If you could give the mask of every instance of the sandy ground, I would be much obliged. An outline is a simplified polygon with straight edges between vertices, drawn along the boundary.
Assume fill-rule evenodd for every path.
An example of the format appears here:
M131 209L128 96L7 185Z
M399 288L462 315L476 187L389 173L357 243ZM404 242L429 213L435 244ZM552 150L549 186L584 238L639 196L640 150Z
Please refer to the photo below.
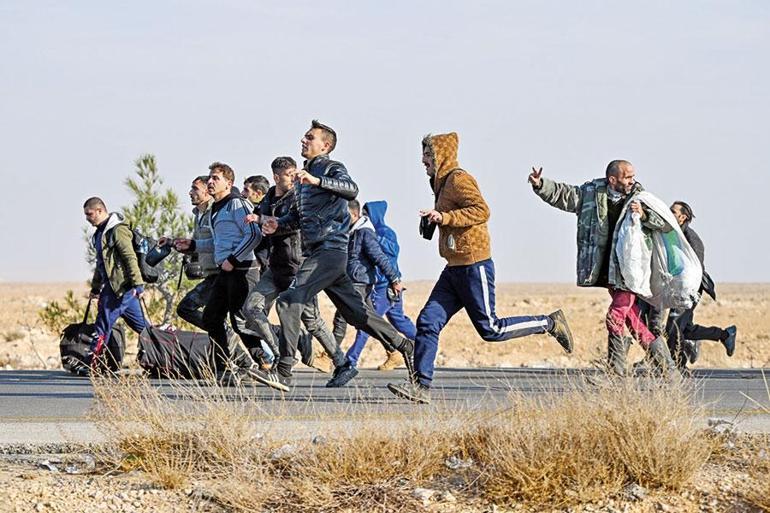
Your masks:
M562 307L569 320L576 341L574 354L566 355L551 337L542 335L500 343L486 343L477 335L466 315L462 312L455 316L442 334L437 362L441 367L491 366L574 367L590 365L591 361L604 355L606 348L606 333L604 319L608 302L608 293L602 289L582 289L570 284L499 284L497 288L497 312L499 316L549 313ZM720 343L704 342L701 358L695 367L770 367L770 284L718 284L719 301L704 298L696 313L696 321L704 325L738 325L738 348L733 358L727 358ZM36 314L49 301L61 299L69 288L82 297L87 293L84 283L19 284L0 282L0 368L58 368L58 335L46 332ZM405 304L407 314L414 320L432 287L427 281L406 283ZM384 350L375 340L366 346L360 363L364 367L374 367L384 359ZM322 314L330 325L334 308L326 297L321 297ZM129 360L136 352L137 337L129 334L127 351ZM343 347L347 348L352 341L354 333L350 328ZM631 358L641 358L641 350L634 346Z
M90 470L79 455L12 457L0 460L0 513L84 512L226 513L230 511L211 500L206 481L189 482L178 489L164 489L152 483L148 476L139 471L123 473L101 468ZM450 476L434 483L404 484L413 499L410 504L383 504L376 511L385 512L406 510L445 513L456 513L561 511L573 513L651 513L655 512L748 513L767 511L757 507L753 499L759 483L747 463L756 447L745 435L734 438L721 454L714 456L698 470L681 490L650 490L636 486L628 486L619 493L612 493L595 502L554 510L518 504L511 508L503 508L489 503L464 481ZM420 490L428 490L429 499L421 499L426 494ZM353 513L352 509L342 511Z

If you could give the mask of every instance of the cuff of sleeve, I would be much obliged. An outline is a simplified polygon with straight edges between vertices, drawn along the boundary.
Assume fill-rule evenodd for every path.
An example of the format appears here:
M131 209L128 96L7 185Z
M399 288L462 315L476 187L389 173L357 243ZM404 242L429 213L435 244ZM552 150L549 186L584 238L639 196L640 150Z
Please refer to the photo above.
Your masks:
M442 219L440 224L444 226L445 226L449 225L451 220L452 216L450 212L442 212Z
M229 255L226 260L234 267L237 267L240 263L234 255Z

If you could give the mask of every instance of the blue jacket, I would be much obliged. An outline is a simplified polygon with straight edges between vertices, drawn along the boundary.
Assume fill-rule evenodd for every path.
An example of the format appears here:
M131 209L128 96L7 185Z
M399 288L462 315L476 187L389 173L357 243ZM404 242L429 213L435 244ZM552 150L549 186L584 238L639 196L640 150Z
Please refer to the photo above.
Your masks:
M193 251L204 253L209 252L213 253L214 261L217 266L221 266L224 261L228 260L236 268L249 268L255 259L254 249L258 246L262 238L260 231L255 223L246 224L243 219L252 212L253 206L234 192L225 198L214 203L207 213L210 218L212 238L195 239Z
M398 264L398 260L400 249L395 231L385 224L385 216L388 206L386 201L375 201L364 204L364 212L369 218L374 228L380 246L383 252L388 258L391 267L399 277L401 276ZM389 278L378 270L376 278L376 288L387 288L390 284Z
M400 277L390 264L389 258L385 254L380 246L373 226L368 217L362 215L351 228L348 249L347 273L353 282L359 284L374 285L377 279L377 271L383 274L389 284L398 281Z
M348 208L348 201L354 199L358 193L358 188L342 163L332 160L326 155L320 155L305 163L305 169L312 175L320 179L320 186L315 186L308 184L294 184L294 200L289 213L278 220L278 233L300 229L303 254L307 256L316 249L332 249L342 251L347 250L350 219Z

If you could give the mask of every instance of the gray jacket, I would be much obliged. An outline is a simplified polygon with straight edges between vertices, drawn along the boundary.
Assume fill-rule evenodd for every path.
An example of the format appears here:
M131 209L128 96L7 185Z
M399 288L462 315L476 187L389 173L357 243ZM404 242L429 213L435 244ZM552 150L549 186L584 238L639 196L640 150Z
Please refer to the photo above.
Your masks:
M585 287L596 286L599 280L601 266L607 252L615 248L617 231L621 223L617 224L613 233L609 233L607 181L604 177L589 181L580 186L561 183L543 177L541 187L533 190L545 202L564 211L577 214L577 285ZM665 221L652 211L645 209L646 217L642 224L646 235L655 230L670 231ZM609 286L624 288L620 274L616 270L616 258L611 254L609 270ZM636 182L633 192L625 199L626 205L634 200L635 195L644 190L640 184Z
M261 232L256 223L247 224L244 220L247 215L252 213L253 206L234 192L214 204L207 212L211 228L211 238L194 239L193 251L200 253L213 252L213 259L216 266L220 267L226 259L236 268L250 268L255 260L254 250L259 244L262 238Z
M210 210L213 203L213 198L205 204L197 206L193 209L194 219L193 240L211 239L212 237ZM203 251L199 249L191 255L191 261L199 264L205 276L209 276L215 274L219 271L218 267L214 260L213 251Z

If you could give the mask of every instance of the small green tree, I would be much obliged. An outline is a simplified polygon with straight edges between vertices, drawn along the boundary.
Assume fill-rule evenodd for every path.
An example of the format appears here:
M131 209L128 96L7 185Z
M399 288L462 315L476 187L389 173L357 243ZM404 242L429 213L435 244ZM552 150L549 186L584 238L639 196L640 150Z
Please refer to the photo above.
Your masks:
M151 238L188 236L193 226L192 216L181 210L178 196L171 190L163 187L163 181L158 171L155 156L148 154L139 157L135 162L135 175L126 179L125 184L134 197L132 203L121 210L128 225L140 233ZM181 269L181 255L174 252L157 266L161 271L159 280L153 284L146 284L145 288L146 292L148 312L153 321L167 323L173 319L176 300L189 289L191 284L187 279L178 280ZM69 290L62 302L53 301L39 311L39 317L44 325L54 333L60 332L67 324L82 320L84 304L75 298L74 292ZM88 229L84 229L84 237L87 243L86 260L94 267L95 257Z
M178 196L170 189L162 187L163 182L157 169L156 158L152 155L148 154L140 157L135 161L136 175L126 179L125 184L134 196L134 200L130 205L123 208L123 214L127 223L141 234L157 239L164 237L179 237L188 235L192 231L193 223L192 216L181 211ZM189 283L183 279L181 285L178 279L181 271L181 255L174 252L158 265L161 271L159 280L154 284L147 284L150 314L157 322L158 314L162 314L162 323L171 322L174 313L175 303L180 294L189 289Z

